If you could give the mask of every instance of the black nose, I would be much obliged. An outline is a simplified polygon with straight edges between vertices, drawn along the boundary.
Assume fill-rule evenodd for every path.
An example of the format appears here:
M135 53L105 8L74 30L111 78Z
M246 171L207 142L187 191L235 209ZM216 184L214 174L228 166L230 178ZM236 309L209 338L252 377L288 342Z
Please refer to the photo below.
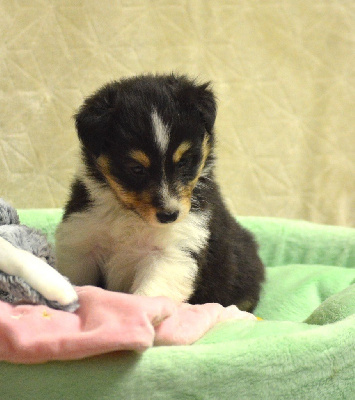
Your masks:
M170 223L176 221L177 217L178 219L179 212L177 211L173 212L159 212L156 214L157 216L158 221L161 223Z

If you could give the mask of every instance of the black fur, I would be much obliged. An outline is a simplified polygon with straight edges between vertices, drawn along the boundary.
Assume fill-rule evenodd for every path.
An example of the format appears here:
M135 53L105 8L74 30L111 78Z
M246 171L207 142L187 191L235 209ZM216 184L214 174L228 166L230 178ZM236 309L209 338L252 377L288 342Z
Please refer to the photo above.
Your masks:
M192 305L210 302L217 302L225 306L236 304L241 309L252 311L257 305L261 288L261 284L264 279L264 267L257 253L257 245L251 233L242 227L229 213L221 197L217 184L212 180L199 196L204 200L205 207L211 211L211 218L209 222L210 237L207 246L204 251L195 256L199 266L199 273L196 284L196 288L189 301Z
M213 127L216 116L216 101L209 84L200 85L184 76L168 75L146 75L108 84L86 100L76 116L76 125L83 152L83 160L90 175L97 181L104 185L108 184L96 165L97 156L106 155L110 162L110 171L117 181L126 189L137 193L147 190L153 192L161 180L163 167L169 184L169 190L174 192L176 184L185 185L195 176L202 158L201 147L206 134L211 148L204 167L205 173L200 178L192 194L190 213L210 210L209 230L210 236L207 247L199 254L194 254L198 264L199 270L194 292L189 301L194 304L198 303L217 302L225 306L236 304L242 309L250 311L254 309L258 301L262 282L264 278L264 268L257 252L257 246L251 234L239 225L226 209L213 173L214 151L214 134ZM156 109L164 122L170 129L170 137L166 155L163 160L159 153L153 137L151 116L152 108ZM72 213L90 209L90 196L82 182L76 181L72 187L72 196L66 208L64 219ZM132 176L131 167L128 161L128 152L135 148L144 149L152 161L149 171L140 176ZM193 142L185 160L178 168L170 161L175 150L184 139ZM159 207L161 199L157 197L152 200L152 206Z
M63 220L66 220L70 214L77 212L81 212L87 210L90 206L91 202L89 194L87 189L84 183L77 179L75 179L71 186L70 201L67 203L64 211Z

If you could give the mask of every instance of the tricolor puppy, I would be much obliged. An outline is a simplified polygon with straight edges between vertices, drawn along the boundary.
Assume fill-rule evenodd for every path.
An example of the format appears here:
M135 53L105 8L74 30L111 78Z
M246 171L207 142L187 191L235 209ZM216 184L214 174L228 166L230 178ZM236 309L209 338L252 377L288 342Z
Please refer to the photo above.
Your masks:
M71 195L56 234L57 263L59 270L77 285L98 285L110 290L149 296L168 296L179 302L201 303L218 302L225 306L233 304L244 310L253 310L259 299L260 286L264 276L263 266L257 254L257 247L250 233L241 227L226 209L214 176L214 134L213 127L216 115L216 102L208 83L200 85L183 76L169 75L145 75L107 84L84 102L76 116L76 127L82 147L82 160L71 188Z

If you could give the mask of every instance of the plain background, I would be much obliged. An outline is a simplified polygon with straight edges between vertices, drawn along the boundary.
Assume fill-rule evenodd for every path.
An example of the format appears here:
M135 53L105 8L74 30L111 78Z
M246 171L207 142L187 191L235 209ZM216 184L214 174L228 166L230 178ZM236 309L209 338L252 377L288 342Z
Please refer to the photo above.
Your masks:
M77 161L78 147L72 116L85 97L108 81L145 72L179 72L212 81L219 100L219 110L216 126L218 137L218 162L217 175L228 204L236 215L251 215L303 219L316 222L351 226L355 224L355 68L355 2L351 0L280 0L195 0L185 1L133 0L111 1L0 0L0 196L21 208L62 207L67 198L68 188Z

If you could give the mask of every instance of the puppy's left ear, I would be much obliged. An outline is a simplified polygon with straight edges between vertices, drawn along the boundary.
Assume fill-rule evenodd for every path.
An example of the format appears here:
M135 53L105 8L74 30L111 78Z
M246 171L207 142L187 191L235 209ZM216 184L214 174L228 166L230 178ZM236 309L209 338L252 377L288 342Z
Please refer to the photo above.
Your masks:
M206 131L211 134L212 132L216 117L217 109L217 105L214 93L211 89L211 84L208 82L203 84L196 87L197 93L197 107L203 121L205 125Z
M210 134L212 134L216 117L217 107L215 96L211 88L211 83L207 82L202 84L197 83L196 81L185 76L177 76L173 74L169 78L169 83L176 92L182 106L190 110L197 110L205 126L206 131Z

